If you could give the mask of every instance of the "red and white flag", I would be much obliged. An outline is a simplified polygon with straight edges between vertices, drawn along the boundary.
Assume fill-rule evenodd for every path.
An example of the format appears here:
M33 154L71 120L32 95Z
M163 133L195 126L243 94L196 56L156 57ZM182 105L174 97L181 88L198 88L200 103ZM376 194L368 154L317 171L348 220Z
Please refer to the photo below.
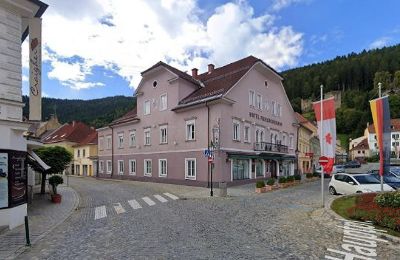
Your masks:
M335 158L336 146L336 131L335 108L335 104L333 96L332 98L324 99L322 102L323 115L321 121L321 101L313 103L315 114L317 120L319 137L320 141L321 151L321 156L324 156L328 158L328 162L326 166L324 166L324 172L328 173L332 173Z

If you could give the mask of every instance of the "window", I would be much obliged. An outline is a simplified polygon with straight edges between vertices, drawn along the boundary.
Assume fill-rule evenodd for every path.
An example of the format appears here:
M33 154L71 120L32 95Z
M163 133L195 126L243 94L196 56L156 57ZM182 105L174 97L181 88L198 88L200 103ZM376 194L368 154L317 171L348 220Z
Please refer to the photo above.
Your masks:
M255 105L255 92L251 90L249 92L249 106L250 106L254 107Z
M166 110L167 108L167 94L164 94L160 96L160 111Z
M122 160L118 160L118 173L119 175L123 175L124 171L124 161Z
M144 162L144 176L151 176L152 174L152 160L150 159L145 159Z
M185 179L196 180L196 159L194 158L185 158Z
M123 133L119 133L121 134L118 134L118 148L123 148L123 140L124 138Z
M186 140L195 140L195 120L189 120L191 121L186 121Z
M159 159L159 177L166 177L167 175L167 160L165 159Z
M151 145L151 130L152 129L148 128L144 130L144 145Z
M111 135L109 136L107 136L107 149L111 149L112 142Z
M136 146L136 130L132 130L130 133L130 137L129 142L130 147L132 147Z
M276 113L276 102L274 101L272 101L272 115L275 115Z
M261 111L262 107L262 96L259 94L257 94L256 101L256 105L257 109L260 109Z
M86 156L86 150L84 148L82 151L82 157L85 158Z
M244 142L250 142L250 126L247 126L247 124L244 128Z
M144 102L144 115L149 115L150 113L150 104L151 106L150 100L148 100Z
M107 173L110 174L111 174L112 170L112 164L111 160L107 160L107 165L106 163L107 169Z
M395 146L395 142L392 142L392 146ZM79 150L77 151L79 152ZM80 153L78 153L78 154L79 154ZM79 157L79 156L78 155L78 157Z
M280 104L277 104L277 115L275 115L280 117L282 114L282 108Z
M282 140L282 145L286 145L286 135L283 135Z
M76 165L75 168L76 168L75 173L75 174L79 176L80 174L80 165Z
M240 141L240 123L237 121L233 121L233 140L238 141Z
M136 175L136 160L132 159L130 160L129 161L129 174L132 175Z
M80 155L80 150L78 148L77 152L77 156L79 159Z
M293 136L290 136L289 139L289 145L287 145L291 148L293 148Z
M99 150L103 150L104 148L104 139L105 138L101 137L99 139Z
M160 129L160 142L161 144L165 144L168 143L167 132L167 126L165 125L166 126L161 126Z
M104 161L99 161L99 172L102 173L104 172Z

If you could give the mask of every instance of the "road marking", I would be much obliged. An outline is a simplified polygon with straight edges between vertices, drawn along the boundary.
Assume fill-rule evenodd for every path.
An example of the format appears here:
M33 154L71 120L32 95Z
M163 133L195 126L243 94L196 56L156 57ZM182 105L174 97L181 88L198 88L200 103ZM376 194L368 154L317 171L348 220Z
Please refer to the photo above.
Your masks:
M130 200L128 201L129 205L134 209L138 209L143 207L135 200Z
M95 210L95 220L98 219L103 218L107 216L106 211L106 207L104 206L99 206L101 207L96 207Z
M178 197L170 193L164 193L164 195L165 195L174 200L180 199Z
M114 204L113 206L117 214L125 213L127 211L122 207L121 203L114 203Z
M142 199L150 206L152 206L156 204L155 202L148 197L143 197Z
M168 200L163 197L160 195L157 194L153 196L158 200L163 203L167 202Z

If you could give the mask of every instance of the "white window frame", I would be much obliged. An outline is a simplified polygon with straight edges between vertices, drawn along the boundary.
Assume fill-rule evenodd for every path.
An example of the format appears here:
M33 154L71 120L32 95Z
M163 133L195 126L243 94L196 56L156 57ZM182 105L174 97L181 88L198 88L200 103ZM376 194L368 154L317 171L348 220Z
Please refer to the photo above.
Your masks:
M250 137L251 132L251 128L249 124L245 124L244 127L244 142L249 143L251 142L251 135ZM247 137L246 135L247 132Z
M133 131L130 131L129 139L130 145L129 143L130 147L135 147L136 145L136 130L131 130ZM132 137L133 135L133 139Z
M124 173L124 160L118 160L118 175L123 175Z
M144 159L144 165L143 163L144 168L143 166L144 176L146 176L151 177L152 175L152 159ZM148 161L150 164L150 172L147 172L147 165Z
M276 101L272 101L271 104L272 102L272 115L274 115L275 117L276 113Z
M256 108L260 110L262 109L262 96L261 94L257 94L256 97Z
M111 160L107 160L106 163L106 168L107 174L111 174L112 172L112 161Z
M123 148L124 138L124 134L122 133L118 133L118 148L121 149Z
M144 129L144 146L150 146L151 144L151 128L148 128ZM148 132L148 138L149 136L148 141L150 142L147 142L147 138L146 138L147 136L146 135Z
M80 149L77 149L77 158L81 157L80 156Z
M103 173L104 171L104 162L105 161L101 160L99 162L99 173Z
M166 125L162 125L164 126L160 126L160 144L167 144L168 142L168 126ZM163 130L165 130L165 140L163 140Z
M82 149L82 158L86 158L86 149Z
M253 90L249 90L249 106L251 107L255 107L255 91Z
M196 158L185 158L185 179L194 180L196 180L197 173L197 169L196 169L197 167ZM194 161L194 172L193 176L189 176L188 171L189 170L188 167L188 162L190 161Z
M112 137L113 136L109 135L106 137L107 144L106 149L110 150L112 147Z
M163 93L165 94L160 95L160 105L159 109L160 111L164 111L167 110L168 104L167 97L167 93ZM165 97L165 105L163 102L163 97Z
M144 101L144 115L150 115L151 113L151 100L148 100Z
M240 137L241 133L240 134L241 130L240 132L241 125L239 121L235 120L233 120L233 124L232 127L233 133L232 137L234 141L240 141Z
M289 137L289 145L287 145L291 148L293 148L293 143L294 137L295 136L291 135Z
M196 140L196 130L195 121L194 119L192 120L187 120L185 125L186 129L186 141L192 141ZM193 137L192 134L192 129L189 130L189 126L192 126L193 130ZM189 137L189 133L190 131L190 135Z
M136 161L135 159L130 159L129 162L129 175L136 175L137 166ZM131 166L134 165L134 167Z
M159 159L158 161L158 165L159 177L167 177L168 171L168 166L167 159ZM162 162L165 162L165 172L163 175L162 170Z
M100 137L99 140L99 150L103 150L104 148L104 137Z

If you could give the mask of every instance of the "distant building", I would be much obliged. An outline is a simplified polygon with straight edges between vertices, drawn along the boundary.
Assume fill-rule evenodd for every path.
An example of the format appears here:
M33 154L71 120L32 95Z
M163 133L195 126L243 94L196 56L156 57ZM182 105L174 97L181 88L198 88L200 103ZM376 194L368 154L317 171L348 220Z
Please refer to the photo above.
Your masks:
M352 147L349 151L350 155L350 159L353 160L359 159L363 160L366 158L370 157L370 151L368 143L368 138L363 137L362 141L353 146Z
M93 131L82 141L78 144L73 146L74 150L74 174L80 176L94 176L94 174L97 170L97 153L98 149L97 144L98 139L97 136L98 136L96 131Z
M335 103L335 109L337 109L341 107L341 91L331 91L324 94L324 98L327 98L334 97ZM312 103L319 100L319 98L315 99L317 100L305 99L301 99L301 109L302 113L313 111L313 107Z
M212 157L213 167L212 182L216 184L223 182L231 184L247 182L269 177L294 175L297 132L297 121L293 110L283 87L281 75L258 58L251 56L218 68L210 64L207 72L199 74L197 69L192 70L191 76L163 62L159 62L142 73L142 79L136 91L137 107L105 128L98 129L99 157L98 176L105 178L128 179L205 186L211 182L210 167L205 151L211 144L216 148Z
M399 158L400 158L400 153L399 155L400 149L400 119L398 118L396 119L391 119L391 151L392 157ZM375 155L378 154L379 150L376 137L375 131L374 124L367 124L367 127L364 132L364 136L368 138L368 145L371 151L371 155Z
M94 134L96 131L95 129L81 122L77 121L73 121L72 123L62 125L62 126L55 130L50 133L41 139L41 140L45 146L59 146L63 147L67 150L74 156L74 146L78 145L90 136ZM74 166L74 162L72 162L70 166L65 171L70 174L74 174L76 168Z
M61 126L61 123L59 123L57 115L51 115L50 119L46 121L42 122L38 121L26 121L31 124L28 130L26 135L33 138L37 138L42 139L52 132L57 129Z

